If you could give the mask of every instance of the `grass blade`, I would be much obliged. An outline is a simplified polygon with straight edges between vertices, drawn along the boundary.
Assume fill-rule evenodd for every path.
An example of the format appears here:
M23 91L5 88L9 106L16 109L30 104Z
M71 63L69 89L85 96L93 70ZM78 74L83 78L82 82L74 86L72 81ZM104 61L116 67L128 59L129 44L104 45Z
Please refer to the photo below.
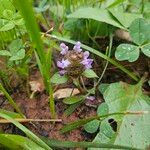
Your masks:
M46 52L44 50L43 43L41 39L40 32L38 25L37 25L32 6L29 0L26 0L23 2L19 0L13 0L16 7L19 8L20 12L21 12L26 24L26 26L29 32L33 42L35 46L35 53L37 53L36 59L40 69L41 75L42 73L43 78L47 93L50 94L52 90L51 91L50 80L50 73L49 75L51 64L50 66L50 61L49 59L49 63L47 61L47 59ZM56 115L54 103L54 98L50 99L50 109L52 117L53 118L55 118ZM51 53L51 51L48 52ZM46 66L47 62L48 64ZM47 54L50 55L52 54Z
M123 150L121 149L134 150L142 150L140 149L131 147L118 145L108 144L103 143L89 142L80 142L64 141L54 140L43 137L42 138L48 145L52 147L65 148L102 148L115 149L119 149Z
M21 116L24 118L24 115L23 114L17 105L14 101L9 94L2 85L0 82L0 91L2 91L2 92L6 97L8 100L10 104L20 115Z
M11 122L17 127L21 130L33 141L42 147L46 150L52 150L49 146L38 137L24 126L18 122L16 121L5 113L3 112L4 113L0 112L0 117L1 117L5 119L6 119Z

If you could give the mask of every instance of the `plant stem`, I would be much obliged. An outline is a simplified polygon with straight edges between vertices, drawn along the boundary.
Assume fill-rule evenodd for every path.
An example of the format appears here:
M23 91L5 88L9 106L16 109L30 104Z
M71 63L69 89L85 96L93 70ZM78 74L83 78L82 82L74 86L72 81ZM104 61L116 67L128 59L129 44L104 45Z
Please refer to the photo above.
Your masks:
M0 92L1 90L6 97L11 105L12 106L13 106L15 110L19 113L21 117L25 118L25 117L19 108L11 97L2 85L0 82Z
M108 59L106 62L106 64L100 77L95 87L97 87L99 84L104 75L106 70L109 63ZM108 51L108 57L110 57L112 47L113 37L114 36L110 35L110 39Z

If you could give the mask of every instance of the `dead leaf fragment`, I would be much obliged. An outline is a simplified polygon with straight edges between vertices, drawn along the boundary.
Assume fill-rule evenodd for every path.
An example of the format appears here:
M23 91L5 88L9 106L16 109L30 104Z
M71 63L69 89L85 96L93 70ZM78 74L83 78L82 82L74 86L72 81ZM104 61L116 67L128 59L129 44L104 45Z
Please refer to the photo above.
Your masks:
M80 91L76 88L72 89L74 88L63 88L65 89L60 89L56 91L53 95L54 98L58 99L67 98L65 97L70 97L71 93L72 93L72 96L76 95L80 93ZM73 91L74 92L72 92L72 91Z
M36 92L42 92L44 90L44 86L42 81L41 80L37 80L35 81L31 81L29 82L31 89L31 91Z

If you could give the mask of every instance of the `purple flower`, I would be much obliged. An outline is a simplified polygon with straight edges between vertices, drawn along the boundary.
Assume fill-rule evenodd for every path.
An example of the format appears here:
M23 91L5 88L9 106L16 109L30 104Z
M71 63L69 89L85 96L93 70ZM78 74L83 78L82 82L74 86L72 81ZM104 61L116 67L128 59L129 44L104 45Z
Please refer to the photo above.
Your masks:
M83 53L84 59L87 59L89 56L90 55L88 51L86 51Z
M67 54L68 50L68 46L67 46L63 43L60 44L61 52L59 52L63 55Z
M59 73L62 77L67 71L65 70L60 70Z
M81 42L77 41L79 42L76 42L75 46L73 48L75 51L80 53L82 50L80 47L81 47Z
M65 61L63 58L62 61L57 61L57 65L58 67L63 69L69 66L70 64L70 63L67 58Z
M85 99L92 101L96 100L95 99L95 96L89 96Z
M85 69L89 69L92 68L93 59L89 59L85 58L82 62L81 60L81 65L82 63L85 67Z

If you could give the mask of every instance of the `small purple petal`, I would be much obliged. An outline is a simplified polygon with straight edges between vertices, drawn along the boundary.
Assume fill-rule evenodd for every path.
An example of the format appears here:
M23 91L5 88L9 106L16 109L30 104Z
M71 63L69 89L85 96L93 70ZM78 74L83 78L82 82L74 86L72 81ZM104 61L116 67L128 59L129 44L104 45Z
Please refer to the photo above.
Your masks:
M81 47L81 42L77 41L79 42L76 42L75 46L73 48L74 50L80 53L82 50L80 47Z
M63 43L60 44L61 52L59 52L63 55L67 54L68 50L68 46L67 46Z
M81 63L82 64L85 66L85 69L89 69L93 67L92 66L91 64L93 63L93 59L86 59L88 58L84 59Z
M89 65L85 65L85 69L91 69L92 67L92 65L88 64Z
M92 101L95 100L95 96L88 96L87 99Z
M57 62L57 67L62 68L63 66L62 62L58 61Z
M89 57L90 53L87 51L86 51L82 54L84 55L84 59L87 59Z
M70 62L66 59L67 60L62 59L62 61L57 61L57 65L58 67L63 69L69 66L70 64Z
M65 70L60 70L59 73L62 77L67 71Z

